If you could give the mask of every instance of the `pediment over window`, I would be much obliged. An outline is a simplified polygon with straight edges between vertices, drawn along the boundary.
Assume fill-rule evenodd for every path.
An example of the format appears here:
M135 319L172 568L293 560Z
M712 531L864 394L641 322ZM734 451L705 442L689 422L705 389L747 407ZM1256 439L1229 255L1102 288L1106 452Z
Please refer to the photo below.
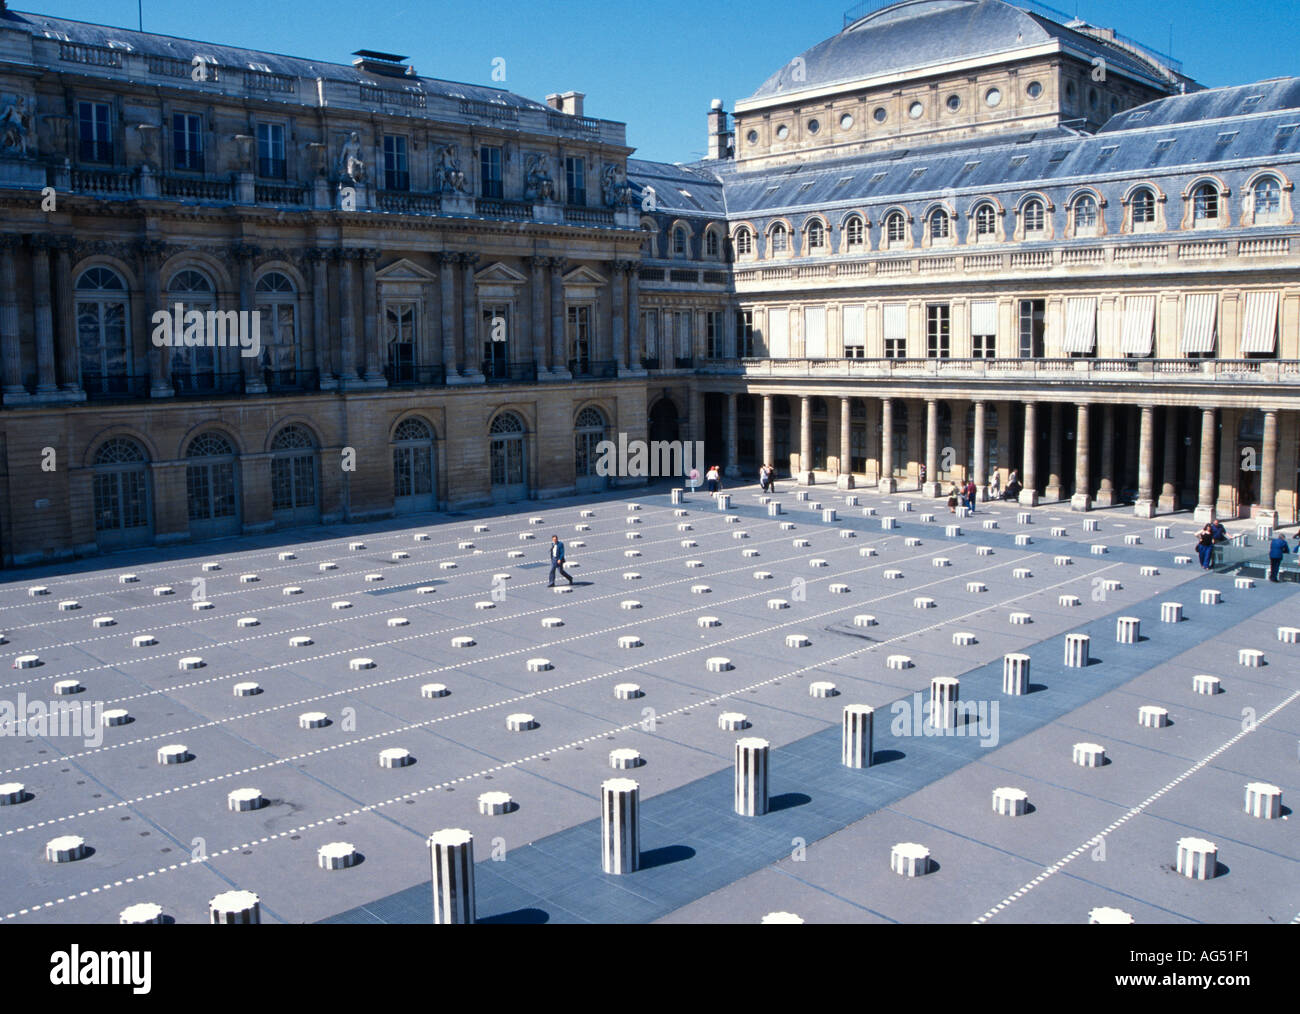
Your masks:
M396 282L408 281L417 282L434 282L438 280L436 275L428 271L406 258L401 258L389 265L376 271L376 277L379 281Z
M501 262L496 262L475 273L475 282L480 285L498 285L502 284L511 285L524 285L527 280L525 276Z
M603 286L608 283L608 279L585 265L576 268L563 276L563 281L566 286Z

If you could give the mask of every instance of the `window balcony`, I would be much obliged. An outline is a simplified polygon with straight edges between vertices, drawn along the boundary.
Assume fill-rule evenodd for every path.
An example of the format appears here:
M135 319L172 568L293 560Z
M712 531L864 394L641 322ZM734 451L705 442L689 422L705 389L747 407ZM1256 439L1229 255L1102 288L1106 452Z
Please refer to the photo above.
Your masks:
M193 373L178 373L174 372L170 378L176 397L210 397L242 394L244 390L244 377L242 372L226 373L199 372Z
M289 394L313 392L319 390L319 372L315 370L287 369L283 370L263 370L262 375L268 394Z
M89 401L131 400L148 397L150 389L150 378L146 376L131 376L111 374L82 373L82 386Z
M537 382L537 368L535 362L502 363L485 361L482 364L482 372L487 383L512 384L528 384Z
M390 387L440 387L446 385L446 368L441 365L427 365L411 363L390 364L385 369L384 373Z
M568 366L570 372L575 379L617 379L617 363L613 361L581 360L575 359L569 361Z

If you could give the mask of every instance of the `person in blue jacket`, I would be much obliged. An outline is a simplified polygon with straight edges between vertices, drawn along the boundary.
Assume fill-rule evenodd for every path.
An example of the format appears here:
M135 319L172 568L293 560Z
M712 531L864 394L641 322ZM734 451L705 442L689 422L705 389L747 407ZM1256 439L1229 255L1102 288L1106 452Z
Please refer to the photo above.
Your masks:
M570 574L564 569L565 555L565 548L563 543L558 540L558 536L553 535L550 549L551 567L548 587L554 587L556 571L565 577L571 587L574 582Z
M1285 535L1275 534L1270 543L1269 552L1269 580L1276 583L1279 579L1278 574L1283 557L1290 552Z

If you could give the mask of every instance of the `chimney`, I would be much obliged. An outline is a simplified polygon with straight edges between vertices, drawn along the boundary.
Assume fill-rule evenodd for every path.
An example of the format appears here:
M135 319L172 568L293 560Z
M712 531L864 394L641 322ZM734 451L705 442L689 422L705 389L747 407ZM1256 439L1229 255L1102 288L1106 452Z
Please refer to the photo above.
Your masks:
M560 94L554 94L548 95L546 100L549 107L565 114L580 117L584 116L584 105L585 93L570 91Z
M708 130L707 159L712 160L720 160L734 157L734 134L728 127L728 113L724 110L722 99L714 99L711 104L711 109L708 115Z

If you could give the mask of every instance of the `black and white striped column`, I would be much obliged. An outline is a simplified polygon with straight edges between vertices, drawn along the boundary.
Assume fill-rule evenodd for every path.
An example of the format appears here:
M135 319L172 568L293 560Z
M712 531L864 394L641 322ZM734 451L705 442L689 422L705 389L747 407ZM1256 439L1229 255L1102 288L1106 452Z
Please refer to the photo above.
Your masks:
M602 783L602 867L605 874L620 875L636 872L639 867L639 783L629 778L611 778Z
M1260 782L1251 782L1245 786L1245 811L1256 818L1277 819L1281 816L1282 796L1281 788L1272 784Z
M1178 873L1191 879L1207 880L1217 876L1217 845L1207 840L1195 837L1186 837L1178 840L1176 869Z
M857 704L845 706L843 710L842 729L842 762L844 766L859 769L871 766L873 757L873 731L874 709L869 706Z
M1140 618L1123 616L1116 619L1116 639L1119 644L1137 644L1140 638Z
M954 677L936 677L931 679L931 699L930 724L935 728L950 729L955 727L956 717L956 704L959 699L959 680Z
M436 831L428 840L432 866L433 924L472 924L476 920L473 839L472 833L465 829L453 828Z
M734 808L736 813L743 816L759 816L768 813L768 778L770 746L767 740L755 737L744 737L735 743L735 769Z
M1064 650L1064 665L1068 667L1087 668L1090 658L1090 636L1085 634L1077 633L1066 634Z
M1027 654L1019 653L1009 653L1004 655L1004 665L1002 690L1005 695L1024 695L1028 693L1031 665L1031 658Z
M213 897L209 902L210 924L260 924L260 901L256 893L240 890L233 890Z

